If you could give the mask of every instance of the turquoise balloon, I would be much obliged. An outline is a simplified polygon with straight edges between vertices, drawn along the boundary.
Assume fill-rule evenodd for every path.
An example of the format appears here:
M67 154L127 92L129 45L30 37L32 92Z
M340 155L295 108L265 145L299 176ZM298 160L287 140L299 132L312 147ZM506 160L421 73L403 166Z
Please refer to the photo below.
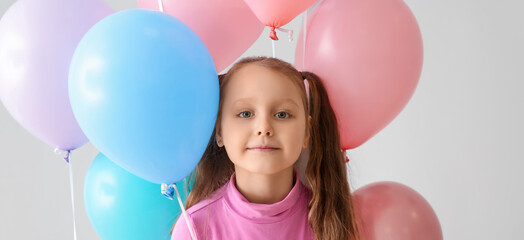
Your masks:
M100 153L92 162L85 177L84 196L86 211L93 226L100 237L105 240L117 240L170 239L170 232L174 222L180 213L180 208L176 200L170 200L162 195L160 185L149 182L134 175L119 167L104 155ZM184 203L186 196L182 182L176 183Z
M175 183L187 176L197 165L210 139L215 123L218 109L219 91L217 72L209 51L197 34L181 21L169 15L157 11L142 9L132 9L116 13L105 18L92 27L84 36L78 45L72 59L69 74L69 96L74 115L84 133L96 148L121 167L142 178L154 183Z

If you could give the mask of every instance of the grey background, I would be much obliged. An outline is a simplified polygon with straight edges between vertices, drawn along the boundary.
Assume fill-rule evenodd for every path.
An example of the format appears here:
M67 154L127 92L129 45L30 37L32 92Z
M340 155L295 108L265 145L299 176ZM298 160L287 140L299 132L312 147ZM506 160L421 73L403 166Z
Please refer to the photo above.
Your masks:
M522 12L524 5L521 1L425 0L408 0L408 4L418 20L423 36L425 52L423 69L419 84L410 102L394 121L365 144L350 152L351 183L353 189L378 181L397 181L415 189L427 199L439 217L445 239L521 239L524 232L521 219L524 212L524 188L520 185L524 178L521 174L523 155L519 150L523 143L523 107L524 73L521 69L524 64L524 16ZM34 137L17 123L2 106L0 110L0 239L73 239L73 225L67 163L47 145ZM98 152L90 143L73 152L75 203L78 239L99 239L88 219L83 205L83 180L90 163ZM266 29L259 39L244 55L271 55L271 45ZM283 36L277 45L277 57L293 62L296 42L288 43ZM106 0L116 11L136 7L135 0ZM296 38L303 22L300 16L284 28L294 29ZM0 0L1 16L15 0Z

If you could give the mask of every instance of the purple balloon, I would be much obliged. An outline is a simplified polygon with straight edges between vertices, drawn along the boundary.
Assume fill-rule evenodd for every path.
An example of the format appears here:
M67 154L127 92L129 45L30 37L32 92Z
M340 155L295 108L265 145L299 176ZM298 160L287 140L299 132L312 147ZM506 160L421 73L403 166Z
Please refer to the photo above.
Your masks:
M53 147L63 150L73 150L85 144L89 141L80 128L73 114L68 95L68 74L70 62L76 47L85 33L96 23L103 18L114 12L107 4L100 0L19 0L10 7L0 21L0 99L13 118L32 134Z

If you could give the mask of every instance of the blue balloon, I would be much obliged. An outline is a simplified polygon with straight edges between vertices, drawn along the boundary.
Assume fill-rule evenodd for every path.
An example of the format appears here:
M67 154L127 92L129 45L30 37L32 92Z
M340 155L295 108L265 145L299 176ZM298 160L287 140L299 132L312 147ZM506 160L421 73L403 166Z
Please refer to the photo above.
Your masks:
M149 182L134 175L122 169L101 153L92 162L85 178L84 198L87 214L93 226L100 237L105 240L113 240L124 239L128 240L157 239L170 239L170 232L173 225L180 212L180 208L176 200L169 200L160 193L160 185ZM185 203L186 196L182 182L176 183L182 199Z
M219 95L218 77L213 60L207 48L197 34L181 21L165 13L143 9L132 9L116 13L105 18L92 27L85 35L77 47L70 65L69 80L69 93L73 112L82 130L95 147L117 164L135 175L155 183L174 183L186 177L197 165L210 139L215 123L218 109Z

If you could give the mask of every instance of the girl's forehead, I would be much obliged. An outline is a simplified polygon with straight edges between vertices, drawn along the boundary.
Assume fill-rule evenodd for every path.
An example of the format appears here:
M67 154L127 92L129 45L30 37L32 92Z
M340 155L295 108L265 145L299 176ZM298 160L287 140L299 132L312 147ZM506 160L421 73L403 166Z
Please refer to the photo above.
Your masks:
M242 79L244 83L246 80L261 80L269 78L288 78L286 75L268 67L263 66L252 63L251 64L247 64L236 70L230 80L235 79Z
M276 99L274 98L282 99L286 98L291 99L295 99L296 102L301 100L300 90L289 76L272 69L254 64L250 64L239 69L229 78L224 90L224 97L232 101L236 101L240 99Z
M238 88L242 88L256 90L272 90L276 91L281 90L289 90L294 87L296 88L291 78L283 73L277 71L266 67L253 64L248 65L243 67L235 72L228 81L226 88L227 90L227 86L232 86Z

